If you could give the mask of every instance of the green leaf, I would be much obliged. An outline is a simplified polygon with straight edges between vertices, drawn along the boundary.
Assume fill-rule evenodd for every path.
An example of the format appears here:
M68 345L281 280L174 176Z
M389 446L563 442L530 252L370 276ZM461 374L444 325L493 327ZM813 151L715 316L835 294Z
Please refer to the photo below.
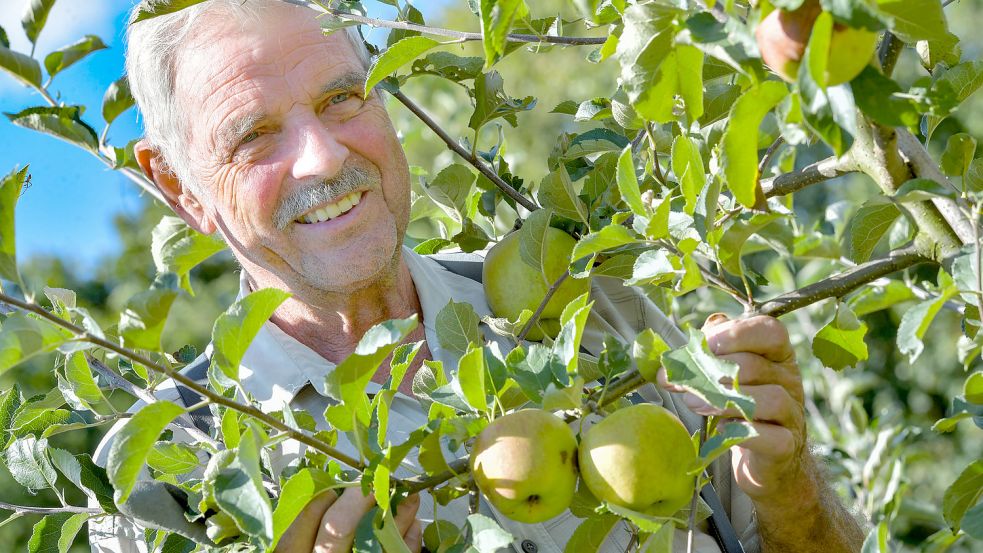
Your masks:
M603 228L599 231L591 233L585 236L578 241L573 250L571 256L571 263L588 256L610 249L637 242L639 240L628 229L621 225L612 224Z
M680 72L691 68L682 67L677 51L673 49L676 19L685 16L684 10L655 3L635 4L624 11L624 29L618 41L616 54L621 66L621 82L631 104L639 115L649 120L666 122L674 119L672 111ZM695 107L687 100L687 111Z
M45 516L34 525L32 533L27 545L27 549L29 553L55 553L59 551L59 540L62 534L62 530L72 516L70 513L55 513Z
M516 113L532 109L537 102L531 95L521 99L509 97L503 90L504 82L500 74L495 71L491 71L475 78L475 88L471 93L475 103L475 109L468 123L469 128L478 131L487 123L497 118L503 118L513 127L517 127Z
M421 36L412 36L399 40L374 60L369 70L365 86L365 93L366 97L381 80L390 75L404 65L414 60L427 51L442 43L435 40Z
M674 139L671 150L671 167L679 183L681 193L685 201L684 211L690 215L694 213L698 196L705 186L706 178L702 157L698 146L692 139L684 135L679 135Z
M477 348L473 346L461 358L459 363L456 384L461 396L465 399L470 406L480 412L486 411L488 406L485 390L486 386L485 379L486 372L483 349L478 344Z
M543 207L552 209L559 216L575 221L588 223L587 209L582 200L577 195L570 177L564 164L560 164L556 170L552 171L542 180L538 191L537 198Z
M479 329L479 318L471 305L465 302L455 302L451 299L446 306L438 313L435 319L435 325L438 338L442 347L459 356L467 352L472 344L479 345L483 342L483 336Z
M887 126L905 126L912 127L917 126L921 116L914 101L901 88L896 81L884 75L877 69L869 65L850 82L858 108L877 122Z
M674 553L673 544L675 532L675 526L672 524L665 524L654 533L649 540L644 543L643 548L639 553Z
M849 299L848 303L857 316L861 317L911 299L915 297L910 287L899 281L893 280L887 282L884 286L870 285L861 289Z
M755 406L753 399L740 393L736 384L733 390L720 383L721 378L727 378L739 385L737 378L739 368L737 364L716 357L708 350L706 340L703 333L691 328L689 342L682 347L663 354L662 358L669 382L679 385L716 408L723 409L734 407L738 409L746 419L752 419Z
M85 37L74 43L54 51L47 55L44 62L50 78L93 52L107 48L99 36L92 35L86 35Z
M149 4L143 4L139 13L132 23L134 24L151 18L176 12L191 6L201 3L206 0L159 0Z
M20 484L32 492L48 488L55 489L57 478L57 474L47 456L48 443L45 439L36 440L32 435L20 439L14 440L5 452L7 468L14 479Z
M723 134L721 160L725 183L740 203L746 207L754 207L762 196L759 179L757 149L759 127L766 114L788 95L786 87L782 82L766 81L747 90L732 107L726 129Z
M512 535L500 527L497 522L486 516L479 514L472 514L467 517L467 522L471 530L471 545L476 549L478 553L495 553L503 548L507 548L512 542Z
M564 547L564 553L578 553L599 551L606 538L613 528L621 519L616 515L605 514L588 518L579 525Z
M909 362L913 363L920 355L925 347L922 340L928 328L945 303L957 293L957 289L952 285L942 290L938 297L924 301L909 309L903 314L897 335L897 344L900 351L908 356Z
M964 383L964 391L963 395L968 402L978 405L983 405L983 372L977 372L970 375Z
M50 11L56 0L30 0L23 14L21 23L26 35L32 44L36 44L38 36L44 27Z
M0 68L10 74L26 86L31 86L39 89L41 86L42 76L40 64L34 59L24 54L12 50L7 47L0 46Z
M98 152L99 146L96 132L80 118L85 107L79 106L66 106L62 107L39 107L29 108L15 114L4 113L13 124L51 135L92 152Z
M869 260L875 247L888 232L901 213L895 204L882 199L883 200L873 200L860 207L848 225L844 237L844 247L850 259L857 263L863 263Z
M547 246L553 212L551 208L537 210L524 220L522 226L518 231L519 248L520 260L537 271L547 289L552 285L549 275L546 275L548 258Z
M0 278L16 282L21 281L17 269L16 260L15 221L15 207L28 177L28 166L22 169L13 171L0 180Z
M276 508L273 512L273 540L270 548L275 548L281 537L290 525L311 500L321 493L331 493L326 491L336 486L335 480L325 472L317 469L309 468L302 468L284 483L280 495Z
M153 469L166 474L178 475L190 472L202 464L192 447L187 444L166 442L159 442L153 446L147 458L147 464Z
M833 18L831 13L823 10L817 17L809 34L808 47L805 60L811 77L820 88L825 90L827 85L826 78L830 47L833 29Z
M65 376L72 392L81 400L90 405L96 405L106 400L94 378L88 362L84 354L80 352L76 352L66 356L65 364Z
M631 209L636 215L645 216L647 212L641 198L638 182L635 172L631 146L629 144L622 152L619 157L617 167L617 184L622 197Z
M73 544L78 533L82 527L89 519L90 515L86 513L77 513L72 515L62 524L57 544L57 549L58 553L67 553Z
M115 489L115 500L119 505L127 500L151 450L164 428L175 418L185 412L179 405L165 401L160 401L144 406L131 417L114 437L109 449L106 468L109 479Z
M256 538L263 544L269 544L273 538L273 513L269 498L263 486L260 455L263 444L253 427L249 426L243 434L235 455L230 463L219 471L215 479L215 499L218 506L235 520L237 526L244 532Z
M507 37L512 28L520 21L527 18L530 14L524 0L480 0L480 10L482 41L485 57L485 71L506 54Z
M968 509L977 504L983 495L983 460L977 459L967 466L946 490L943 499L942 511L946 522L954 533L959 531L962 520Z
M966 133L956 133L948 138L946 147L941 157L940 163L940 167L945 174L951 176L961 177L967 173L972 162L976 151L977 143L976 139Z
M893 553L889 541L889 533L888 522L885 520L881 522L869 532L862 546L861 553Z
M425 186L425 190L429 197L435 201L441 208L457 222L461 222L469 216L468 199L474 190L475 174L466 166L459 164L451 164L440 171L436 176L433 181Z
M741 255L745 244L752 235L762 230L780 217L778 213L759 213L748 217L742 216L734 221L725 231L718 244L717 252L720 263L728 272L734 275L739 275L743 274Z
M11 434L10 430L14 416L21 404L21 400L20 387L15 381L11 388L0 393L0 450L5 449L7 444L10 440Z
M127 77L123 76L111 84L107 89L104 95L102 105L102 115L107 125L111 124L117 117L135 104L134 100L131 93Z
M155 350L160 350L160 340L169 311L178 294L178 280L177 275L170 273L162 273L156 277L149 290L136 294L127 301L120 316L119 331L124 341L125 346L138 349Z
M40 321L37 317L20 312L15 312L4 320L0 329L0 374L14 366L23 362L37 355L54 352L59 346L74 337L71 333L44 321Z
M822 328L813 339L812 348L814 355L827 367L837 370L855 366L858 362L866 360L868 356L867 346L864 340L867 330L867 325L859 321L850 308L844 304L840 304L833 319Z
M481 75L484 62L482 57L461 57L449 52L438 51L429 53L424 57L413 62L411 76L431 74L456 82L473 79Z
M690 470L689 474L698 474L711 465L714 460L729 451L731 447L738 445L758 435L752 424L744 421L734 421L723 425L700 446L700 457L697 465Z
M242 358L253 339L274 312L291 294L278 289L267 288L252 293L236 302L216 319L212 333L212 343L214 347L214 353L211 360L212 364L217 367L229 378L238 379L239 368Z
M210 235L203 235L192 229L180 218L173 216L164 216L153 230L151 242L151 252L158 273L172 272L179 276L182 288L193 295L188 275L193 268L213 255L225 249L225 244L219 239Z
M948 32L941 3L937 0L878 0L877 8L893 18L892 32L904 41L910 44L922 39L929 40L935 40L944 39Z
M431 238L413 247L413 251L421 255L432 255L453 244L453 242L449 240L441 238Z

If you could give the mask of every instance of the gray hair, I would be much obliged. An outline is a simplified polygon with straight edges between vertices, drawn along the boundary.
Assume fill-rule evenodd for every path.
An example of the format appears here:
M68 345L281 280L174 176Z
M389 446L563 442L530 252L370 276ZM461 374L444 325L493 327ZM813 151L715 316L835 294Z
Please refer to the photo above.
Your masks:
M205 15L217 13L242 21L248 18L258 18L263 8L283 4L283 0L208 0L173 13L162 15L136 23L137 18L141 11L155 7L162 0L141 0L132 8L127 34L126 71L131 91L143 117L146 140L162 157L168 168L180 181L199 193L203 189L192 174L187 151L188 130L184 116L175 95L176 66L179 50ZM344 31L363 66L368 68L371 56L355 26L346 26ZM323 13L326 18L334 17Z

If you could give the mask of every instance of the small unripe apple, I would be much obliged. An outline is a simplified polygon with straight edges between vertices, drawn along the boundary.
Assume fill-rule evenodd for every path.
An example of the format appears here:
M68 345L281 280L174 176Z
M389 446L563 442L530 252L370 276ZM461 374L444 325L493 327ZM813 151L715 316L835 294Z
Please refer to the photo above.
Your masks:
M535 312L551 285L566 271L576 241L564 231L549 226L545 238L544 276L534 267L523 261L520 254L520 232L513 232L505 237L488 252L483 267L483 282L489 306L495 315L513 320L517 319L524 309ZM558 320L567 304L590 289L590 279L576 279L568 277L558 288L547 304L539 319L546 330L559 330ZM542 340L542 332L530 332L526 338L535 341Z
M789 83L796 81L800 64L815 22L822 10L818 0L807 0L799 9L792 11L774 10L761 21L755 32L757 43L764 63ZM827 68L825 75L827 86L834 86L851 80L866 67L876 47L877 33L864 29L856 29L836 22L833 27L829 48Z
M594 496L600 500L654 516L670 517L688 504L694 491L695 477L686 474L694 465L698 454L687 430L675 415L662 407L651 404L638 404L618 410L590 428L582 437L579 453L579 465L582 479Z
M471 471L476 484L492 505L509 518L528 524L542 522L559 515L568 508L576 491L577 473L576 465L577 445L575 435L563 420L542 409L524 409L496 419L481 432L474 443L471 456Z

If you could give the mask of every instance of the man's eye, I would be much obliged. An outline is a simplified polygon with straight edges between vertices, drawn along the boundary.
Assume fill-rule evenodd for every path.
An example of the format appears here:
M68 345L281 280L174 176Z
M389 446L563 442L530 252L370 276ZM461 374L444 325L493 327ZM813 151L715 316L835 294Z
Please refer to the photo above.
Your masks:
M328 99L328 103L333 105L342 103L351 98L352 94L349 92L342 92L335 95Z
M253 141L259 137L259 133L257 131L253 131L242 137L241 144L246 144Z

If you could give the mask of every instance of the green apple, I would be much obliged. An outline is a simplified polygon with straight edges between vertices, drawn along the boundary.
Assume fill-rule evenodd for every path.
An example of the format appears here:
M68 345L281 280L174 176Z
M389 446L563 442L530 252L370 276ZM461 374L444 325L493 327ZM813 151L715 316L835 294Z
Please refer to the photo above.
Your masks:
M542 409L524 409L496 419L481 432L474 443L470 460L472 475L478 487L492 505L509 518L526 524L542 522L559 515L569 507L576 489L577 475L576 462L577 444L575 435L563 420Z
M567 270L571 254L576 242L571 236L561 230L549 227L546 235L545 246L544 273L540 273L538 269L524 262L520 255L520 232L514 232L506 236L489 250L483 266L483 282L489 306L496 316L516 320L524 308L535 312L551 285ZM527 338L536 342L543 338L543 332L559 331L560 326L558 320L564 308L577 297L588 291L590 287L590 280L567 278L558 288L540 316L543 329L533 328Z
M651 404L638 404L616 411L586 431L582 438L579 453L581 478L591 492L600 500L654 516L671 516L688 504L694 490L695 477L686 474L694 465L697 455L696 449L687 430L676 416L662 407Z
M822 9L818 0L807 0L799 9L792 11L776 9L767 15L758 25L755 35L763 61L787 82L794 82L797 78L799 67L814 24ZM825 76L827 86L834 86L851 80L865 68L876 48L877 33L864 29L856 29L838 23L834 25L829 47L827 68Z

